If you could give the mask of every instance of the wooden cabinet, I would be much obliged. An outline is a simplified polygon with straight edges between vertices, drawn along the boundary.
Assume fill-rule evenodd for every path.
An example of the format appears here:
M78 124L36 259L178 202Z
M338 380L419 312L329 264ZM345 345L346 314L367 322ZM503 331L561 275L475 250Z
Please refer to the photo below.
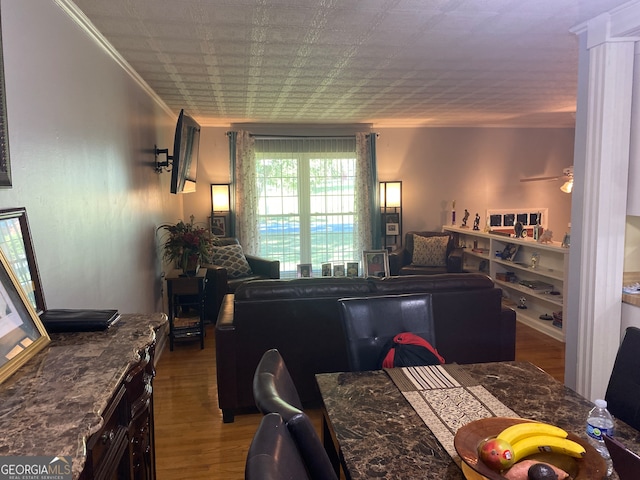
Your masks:
M569 249L561 246L559 242L548 243L539 243L531 238L514 238L461 228L445 226L443 230L454 233L458 245L464 248L464 271L481 272L491 276L497 286L503 289L504 303L515 309L517 320L560 341L564 341L564 306L566 302Z
M87 459L80 479L113 479L150 480L155 479L155 470L153 416L153 389L152 382L155 372L153 365L155 342L139 352L140 361L129 370L114 394L102 415L104 422L102 428L90 437L87 443Z

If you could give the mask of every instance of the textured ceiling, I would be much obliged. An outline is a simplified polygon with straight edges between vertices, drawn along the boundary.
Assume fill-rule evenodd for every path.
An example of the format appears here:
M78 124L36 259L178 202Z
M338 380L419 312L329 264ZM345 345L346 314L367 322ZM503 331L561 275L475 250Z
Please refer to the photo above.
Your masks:
M372 123L377 126L469 125L574 126L578 47L577 38L568 29L626 1L622 0L152 0L75 0L75 4L115 49L163 101L176 113L183 107L203 125L227 125L234 122L269 123Z

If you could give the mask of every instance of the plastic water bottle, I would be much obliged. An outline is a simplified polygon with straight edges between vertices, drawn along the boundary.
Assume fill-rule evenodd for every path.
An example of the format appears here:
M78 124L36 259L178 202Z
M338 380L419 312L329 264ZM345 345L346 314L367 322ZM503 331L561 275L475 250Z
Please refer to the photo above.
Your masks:
M614 434L614 424L613 419L607 408L607 402L602 399L597 399L594 406L590 411L588 415L586 430L590 443L600 454L604 458L607 465L607 476L611 475L613 471L613 467L609 452L604 442L603 434L612 437Z

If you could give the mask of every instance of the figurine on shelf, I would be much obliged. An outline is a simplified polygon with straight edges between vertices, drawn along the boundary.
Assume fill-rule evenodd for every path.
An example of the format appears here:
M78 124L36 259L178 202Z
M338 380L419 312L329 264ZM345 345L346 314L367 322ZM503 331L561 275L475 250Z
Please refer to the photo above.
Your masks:
M553 232L550 230L544 230L544 231L539 237L537 241L540 243L552 243Z
M517 308L522 309L527 309L526 302L527 301L526 297L520 297L519 302L519 306L518 304Z
M470 215L468 210L466 209L465 208L464 218L463 216L461 228L468 228L467 223L467 221Z
M478 213L476 213L474 223L473 230L475 231L479 231L479 229L480 217Z

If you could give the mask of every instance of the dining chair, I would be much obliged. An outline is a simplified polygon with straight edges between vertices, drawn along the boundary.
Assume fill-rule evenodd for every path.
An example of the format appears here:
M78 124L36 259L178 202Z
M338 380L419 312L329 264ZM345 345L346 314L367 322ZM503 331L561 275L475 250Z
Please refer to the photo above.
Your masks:
M275 412L263 417L250 445L245 466L245 480L275 480L294 479L307 480L311 478L308 474L303 460L293 438L281 416Z
M431 294L405 294L370 297L346 298L338 300L340 313L346 341L348 361L351 371L359 371L376 370L381 368L382 354L385 348L389 346L394 337L399 333L408 332L416 334L426 340L435 347L435 330L433 318Z
M277 349L270 349L264 353L255 371L253 382L253 391L256 405L262 414L278 413L283 419L294 441L299 449L310 476L314 480L337 480L336 472L317 432L311 420L303 410L295 385L292 380L283 358Z
M605 397L608 409L613 416L625 422L640 431L640 356L638 352L640 348L640 329L636 327L628 327L622 342L618 350L606 392Z

